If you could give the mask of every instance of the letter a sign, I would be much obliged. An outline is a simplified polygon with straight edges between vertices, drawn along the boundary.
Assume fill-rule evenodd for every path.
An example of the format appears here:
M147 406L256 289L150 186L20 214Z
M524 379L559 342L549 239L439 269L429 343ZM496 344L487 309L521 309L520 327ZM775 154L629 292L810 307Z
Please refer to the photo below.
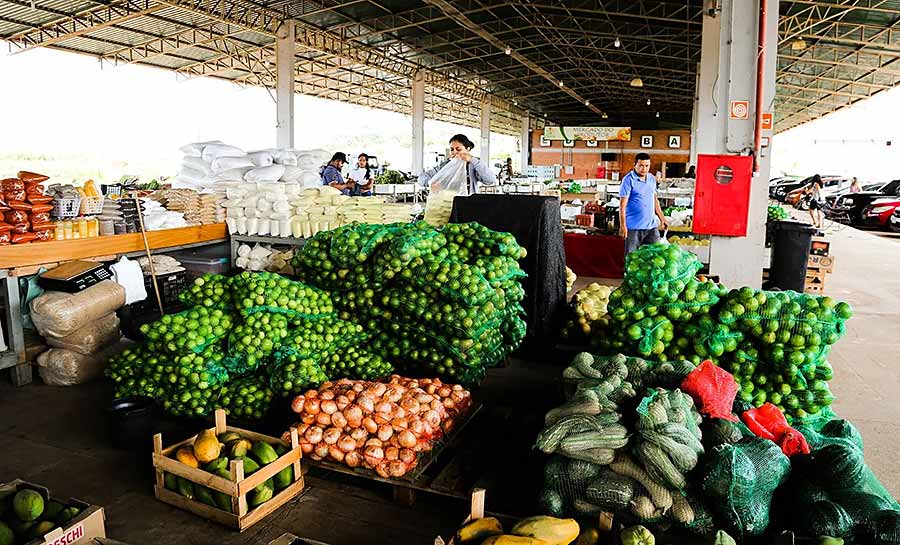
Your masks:
M674 149L680 148L681 144L681 137L678 135L669 135L668 138L668 147Z

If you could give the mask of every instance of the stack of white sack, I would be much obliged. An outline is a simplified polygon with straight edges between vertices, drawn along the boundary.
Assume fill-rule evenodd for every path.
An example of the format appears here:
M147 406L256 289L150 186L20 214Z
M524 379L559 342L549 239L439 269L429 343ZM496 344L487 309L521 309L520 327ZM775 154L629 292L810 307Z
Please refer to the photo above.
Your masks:
M235 268L252 271L264 271L275 272L281 274L292 275L296 273L291 263L294 253L292 249L282 250L278 250L274 249L269 245L257 243L252 247L247 244L241 244L238 248L235 263Z
M183 213L179 212L168 211L162 204L155 200L147 198L140 198L144 208L143 216L144 226L146 231L167 229L184 227L188 226Z
M330 155L323 150L268 149L258 151L246 152L240 148L216 141L189 144L180 148L184 155L180 172L172 181L172 188L194 189L202 193L220 192L219 184L223 182L277 182L296 183L303 187L314 187L320 183L319 169L330 159Z

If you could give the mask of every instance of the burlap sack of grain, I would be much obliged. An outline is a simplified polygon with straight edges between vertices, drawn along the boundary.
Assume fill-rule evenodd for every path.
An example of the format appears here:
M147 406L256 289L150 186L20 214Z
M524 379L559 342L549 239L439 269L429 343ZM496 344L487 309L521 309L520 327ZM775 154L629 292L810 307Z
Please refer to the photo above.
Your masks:
M125 304L125 289L112 280L106 280L75 294L53 291L49 291L34 299L30 305L32 321L40 334L46 338L63 338L73 333L80 328L113 312Z
M120 329L120 321L114 312L90 322L69 335L59 339L51 337L46 338L48 346L70 350L85 355L91 355L116 342L121 338Z
M109 358L126 348L123 343L116 343L105 348L93 355L85 355L71 350L60 348L52 348L38 355L37 362L39 375L46 385L65 386L80 384L91 381L100 377L107 366Z

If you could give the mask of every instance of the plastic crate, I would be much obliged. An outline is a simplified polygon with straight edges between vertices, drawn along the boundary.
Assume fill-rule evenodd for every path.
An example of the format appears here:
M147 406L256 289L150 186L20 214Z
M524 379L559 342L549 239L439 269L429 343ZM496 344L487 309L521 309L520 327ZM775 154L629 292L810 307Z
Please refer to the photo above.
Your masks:
M80 213L81 205L81 197L77 196L72 197L66 197L59 199L54 199L53 204L54 208L52 212L53 217L61 219L77 217Z
M172 257L178 260L187 271L190 280L208 273L213 274L228 274L231 268L230 255L230 245L226 242L193 249L181 250L167 253Z
M188 276L185 270L161 275L157 275L157 284L159 288L164 310L168 311L183 306L178 297L179 293L187 287L188 281ZM144 278L145 288L147 292L147 298L129 305L133 313L139 314L151 311L158 311L158 306L151 276L145 274Z
M81 215L97 215L101 213L103 209L103 205L105 197L101 195L98 197L82 197L81 202Z

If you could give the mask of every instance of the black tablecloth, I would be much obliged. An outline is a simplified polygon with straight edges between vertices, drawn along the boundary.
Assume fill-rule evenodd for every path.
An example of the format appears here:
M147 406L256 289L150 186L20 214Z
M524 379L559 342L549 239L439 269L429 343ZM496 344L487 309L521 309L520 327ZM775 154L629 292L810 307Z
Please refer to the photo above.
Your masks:
M528 275L523 281L526 297L523 303L527 315L528 337L533 341L557 336L561 325L560 321L566 302L565 256L558 197L550 197L519 195L473 195L455 198L450 221L454 223L477 222L493 230L510 232L529 254L519 263Z

